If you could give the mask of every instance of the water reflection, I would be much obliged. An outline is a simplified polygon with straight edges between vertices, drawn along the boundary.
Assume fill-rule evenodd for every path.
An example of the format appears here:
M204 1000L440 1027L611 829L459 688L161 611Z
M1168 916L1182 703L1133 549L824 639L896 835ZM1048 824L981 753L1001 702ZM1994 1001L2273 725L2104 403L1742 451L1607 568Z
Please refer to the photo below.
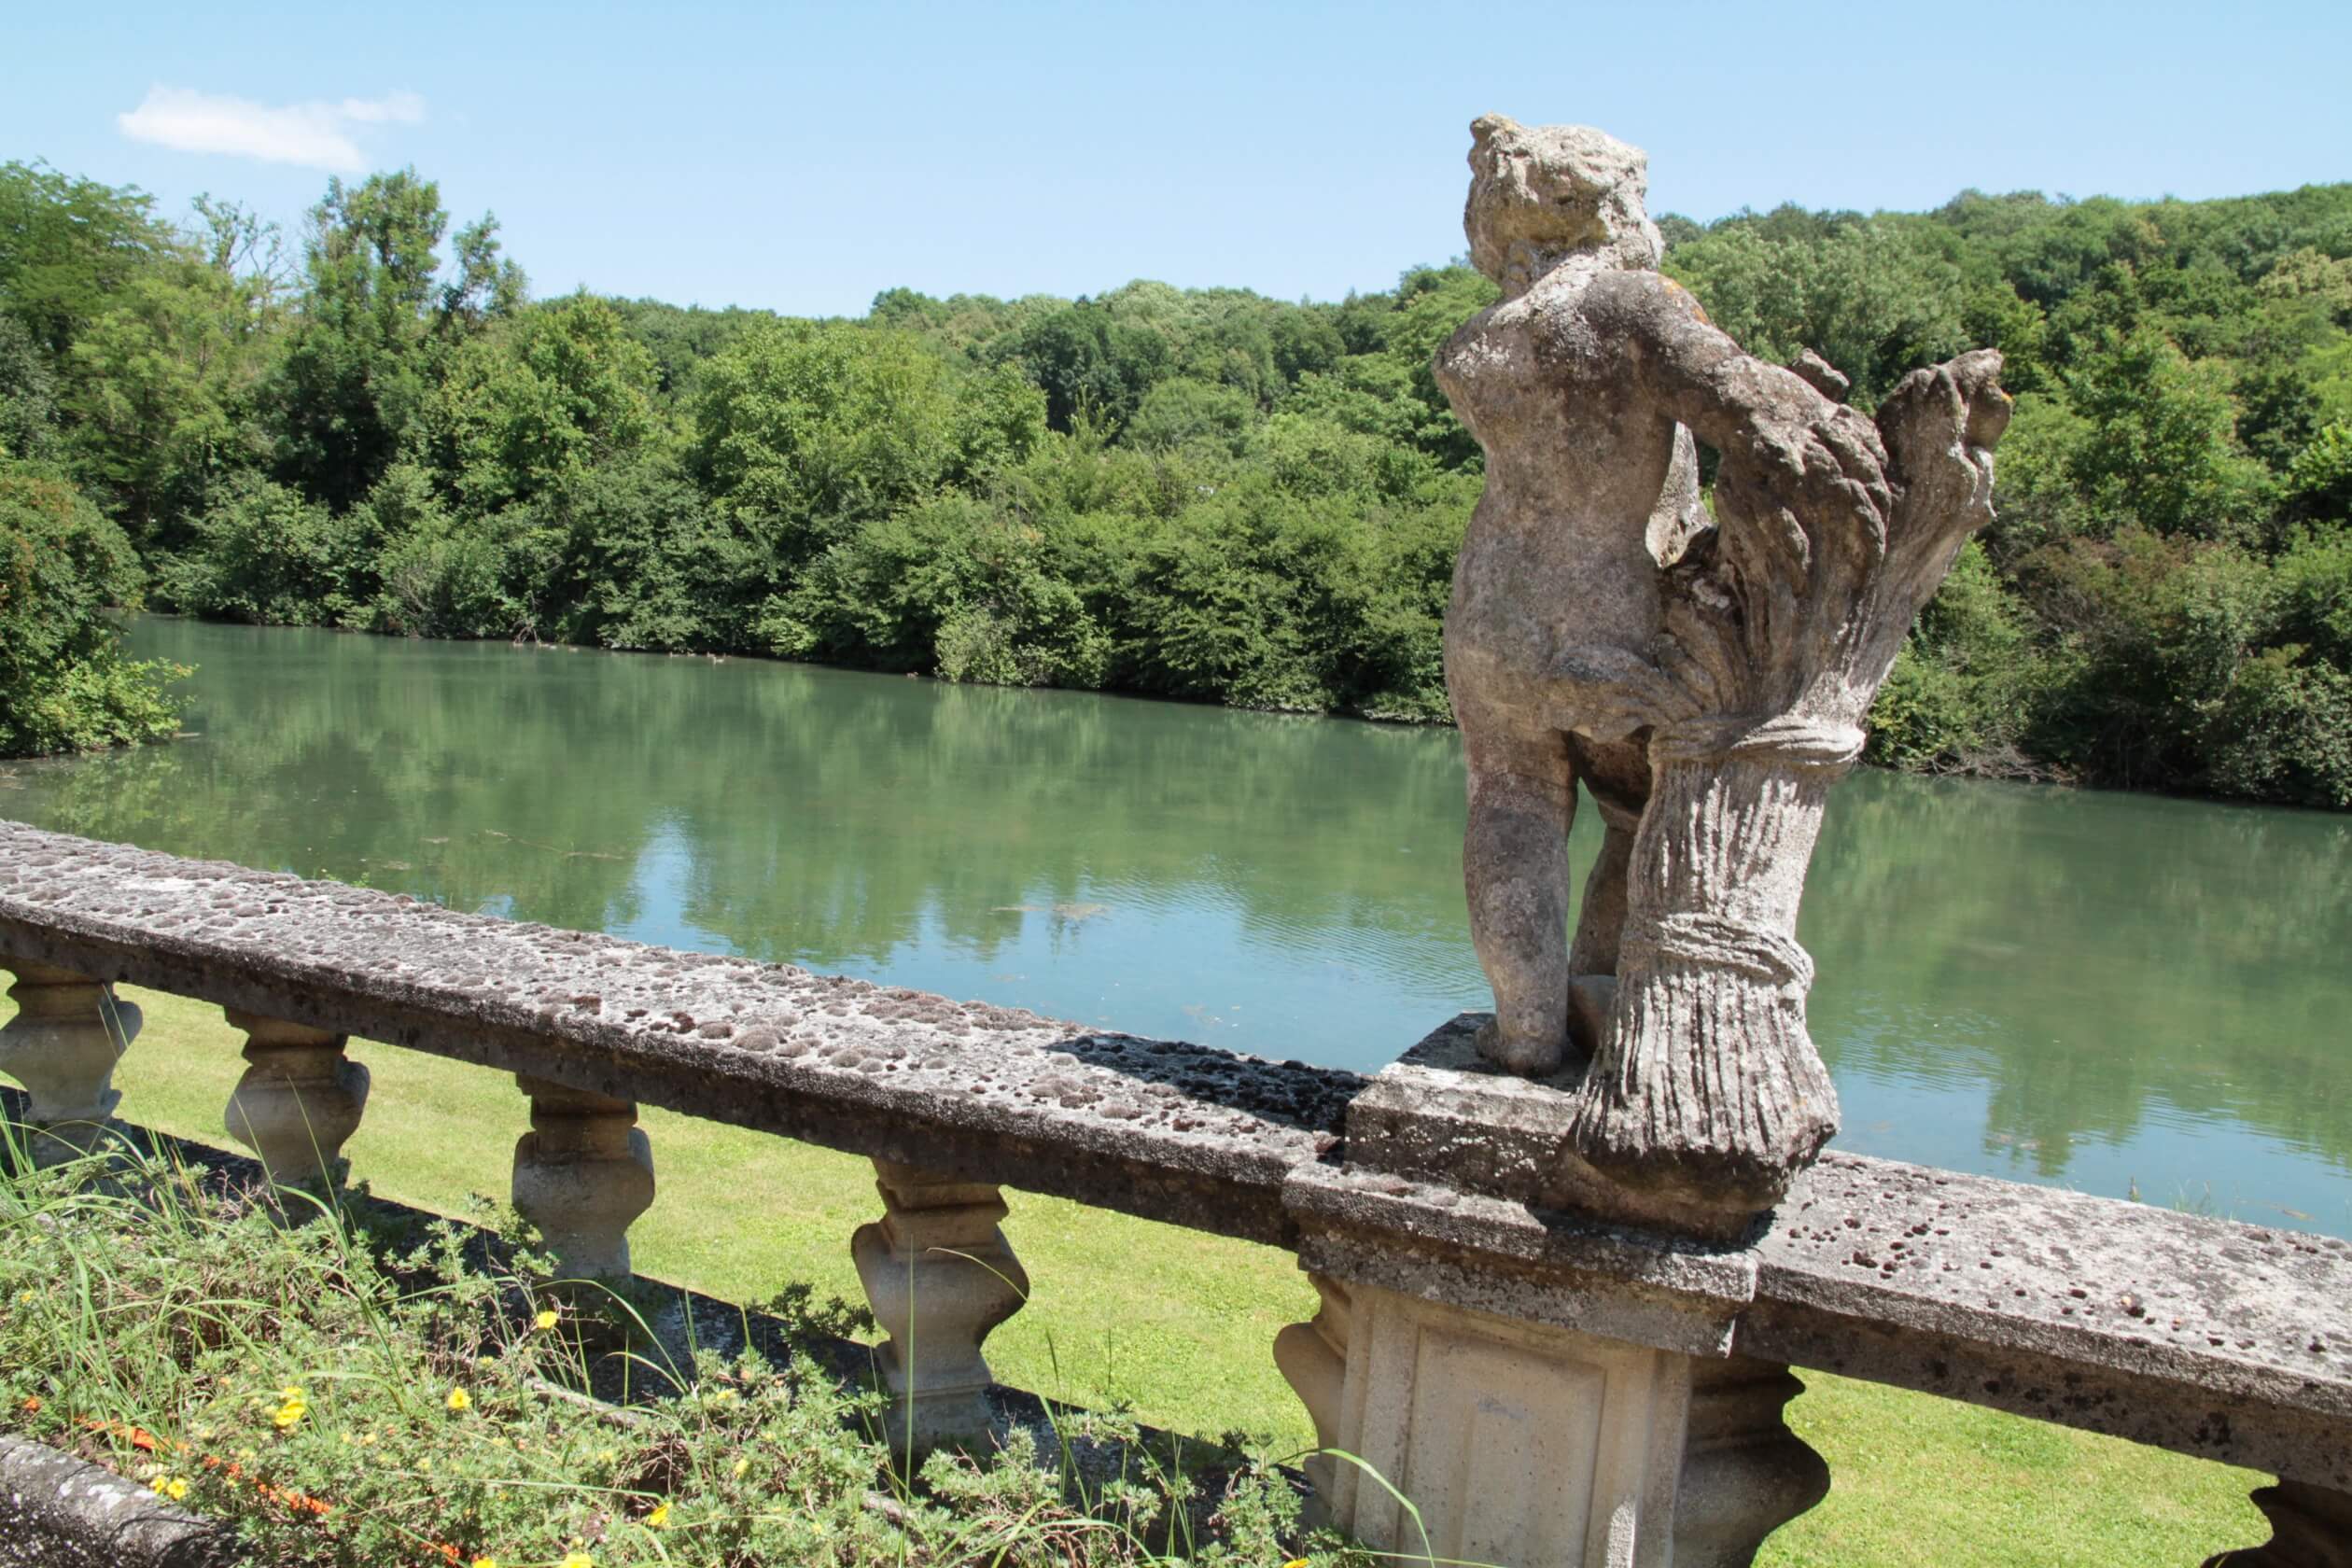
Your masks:
M439 644L144 621L138 649L199 665L193 742L0 775L0 815L174 851L366 881L454 905L833 969L1137 1030L1364 1069L1483 994L1460 917L1460 761L1452 735L1072 694L978 689L768 664ZM1820 966L1813 1024L1847 1101L1846 1146L2007 1174L2352 1233L2352 1099L2339 1088L2352 821L2317 815L1863 774L1834 798L1801 930Z

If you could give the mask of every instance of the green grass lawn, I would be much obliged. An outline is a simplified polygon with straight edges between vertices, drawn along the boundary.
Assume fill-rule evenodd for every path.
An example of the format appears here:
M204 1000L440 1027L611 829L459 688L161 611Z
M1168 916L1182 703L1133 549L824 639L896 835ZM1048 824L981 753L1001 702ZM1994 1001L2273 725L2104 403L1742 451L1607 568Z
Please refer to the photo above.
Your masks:
M2261 1543L2268 1529L2246 1498L2262 1477L2032 1421L1811 1372L1809 1391L1790 1407L1790 1424L1828 1460L1835 1482L1827 1501L1775 1535L1758 1561L1772 1565L2092 1565L2195 1564L2212 1551ZM1005 1233L1032 1280L1031 1304L988 1340L988 1356L1001 1381L1092 1406L1125 1397L1152 1423L1209 1435L1238 1427L1305 1448L1313 1438L1303 1410L1275 1370L1268 1347L1279 1327L1311 1316L1315 1298L1290 1254L1032 1195L1010 1193ZM859 1301L848 1237L881 1210L865 1161L776 1138L648 1109L642 1121L653 1151L660 1197L630 1234L638 1271L734 1300L759 1300L795 1281ZM512 1144L527 1126L525 1102L510 1076L374 1043L354 1044L374 1078L364 1126L346 1148L354 1174L384 1196L448 1213L475 1192L505 1199ZM117 1075L127 1120L223 1145L220 1111L240 1071L241 1038L213 1007L126 987L147 1022Z

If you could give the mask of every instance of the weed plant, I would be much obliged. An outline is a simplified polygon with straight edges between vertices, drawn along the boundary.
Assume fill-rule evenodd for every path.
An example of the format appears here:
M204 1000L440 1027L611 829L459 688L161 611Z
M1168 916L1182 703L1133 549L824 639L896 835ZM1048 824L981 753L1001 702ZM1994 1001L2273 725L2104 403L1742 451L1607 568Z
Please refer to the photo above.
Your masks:
M245 1561L322 1568L414 1563L475 1568L621 1568L624 1565L1051 1564L1065 1568L1170 1561L1267 1565L1342 1557L1337 1540L1302 1536L1297 1489L1265 1453L1187 1473L1117 1418L1059 1416L1047 1444L1020 1425L986 1452L937 1451L910 1471L880 1437L884 1395L845 1382L805 1352L774 1360L662 1345L629 1301L557 1281L511 1214L499 1239L444 1219L427 1223L358 1194L267 1188L204 1170L163 1144L39 1170L17 1153L0 1197L0 1422L107 1465L233 1531ZM616 1378L637 1396L623 1407L591 1397Z

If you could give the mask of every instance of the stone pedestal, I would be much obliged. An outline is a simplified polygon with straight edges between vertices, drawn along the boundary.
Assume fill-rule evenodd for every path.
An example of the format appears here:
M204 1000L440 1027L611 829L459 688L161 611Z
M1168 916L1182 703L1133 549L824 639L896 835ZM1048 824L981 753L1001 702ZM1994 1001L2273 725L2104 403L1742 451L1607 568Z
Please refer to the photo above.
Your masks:
M274 1182L290 1184L318 1180L339 1170L341 1147L359 1127L370 1083L368 1069L345 1057L347 1036L226 1008L227 1021L248 1036L243 1054L248 1065L228 1102L223 1122L230 1136L255 1152Z
M111 986L74 972L23 960L7 960L6 964L19 978L8 993L20 1011L0 1031L0 1070L18 1079L28 1090L28 1137L36 1165L60 1164L83 1155L94 1148L121 1097L110 1085L116 1061L141 1027L140 1009L114 997Z
M998 1226L1007 1211L998 1186L876 1159L877 1187L887 1209L883 1220L861 1226L852 1238L853 1260L875 1318L889 1337L876 1354L892 1404L889 1420L892 1445L920 1449L987 1434L992 1421L985 1393L994 1380L980 1350L985 1337L1026 1303L1029 1281Z
M1819 1502L1828 1488L1826 1463L1782 1423L1782 1407L1802 1388L1785 1367L1738 1357L1696 1356L1434 1302L1376 1286L1312 1277L1323 1303L1313 1323L1288 1327L1277 1338L1276 1360L1314 1419L1322 1452L1308 1463L1316 1516L1381 1552L1526 1568L1744 1568L1771 1532Z
M516 1083L531 1099L531 1130L517 1141L511 1196L516 1209L539 1230L564 1278L621 1283L632 1274L626 1230L651 1206L656 1190L649 1143L636 1124L637 1105L520 1073Z
M1528 1568L1741 1568L1772 1531L1827 1494L1827 1465L1784 1424L1783 1407L1802 1387L1784 1365L1732 1353L1758 1282L1753 1220L1610 1190L1567 1150L1577 1071L1533 1082L1499 1071L1477 1053L1479 1015L1442 1026L1350 1101L1346 1162L1295 1167L1284 1184L1284 1208L1300 1231L1299 1254L1322 1299L1317 1316L1277 1336L1276 1361L1311 1414L1323 1450L1307 1465L1322 1519L1383 1552Z
M1324 1455L1317 1480L1330 1521L1380 1552L1519 1567L1560 1564L1661 1568L1673 1561L1673 1524L1691 1388L1691 1358L1357 1285L1347 1289L1345 1376L1326 1444L1362 1462Z
M2252 1500L2273 1525L2273 1539L2261 1547L2222 1553L2208 1560L2204 1568L2352 1568L2352 1495L2299 1482L2286 1481L2254 1491Z

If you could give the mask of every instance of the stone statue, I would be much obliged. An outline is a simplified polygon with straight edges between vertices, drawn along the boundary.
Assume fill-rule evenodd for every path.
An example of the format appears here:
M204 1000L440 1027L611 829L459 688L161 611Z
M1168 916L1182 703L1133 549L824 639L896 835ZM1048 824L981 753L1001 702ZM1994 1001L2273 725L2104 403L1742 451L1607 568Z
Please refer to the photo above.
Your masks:
M1991 450L2008 418L1996 353L1978 352L1907 377L1871 420L1841 403L1845 380L1813 355L1785 369L1747 357L1657 267L1663 246L1645 210L1645 156L1596 130L1477 121L1465 225L1474 262L1504 293L1439 350L1436 376L1487 455L1487 482L1459 558L1445 635L1448 688L1464 740L1470 791L1464 868L1473 938L1497 1002L1479 1049L1500 1068L1543 1078L1590 1052L1572 1125L1575 1152L1610 1180L1711 1209L1767 1208L1836 1131L1836 1096L1804 1028L1811 963L1793 937L1799 895L1827 790L1861 751L1860 723L1916 612L1990 509ZM1570 945L1567 835L1581 781L1607 828ZM1701 501L1696 442L1719 454L1713 515Z

